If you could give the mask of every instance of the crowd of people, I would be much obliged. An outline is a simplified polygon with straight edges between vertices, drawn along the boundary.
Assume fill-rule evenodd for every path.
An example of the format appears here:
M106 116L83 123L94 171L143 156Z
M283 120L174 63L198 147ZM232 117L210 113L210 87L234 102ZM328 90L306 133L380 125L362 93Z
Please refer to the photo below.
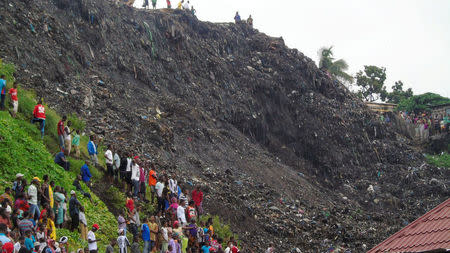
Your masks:
M160 252L164 253L199 252L221 252L234 253L239 252L238 245L234 238L220 238L214 231L213 222L211 218L204 222L199 219L203 212L204 193L198 185L193 190L189 184L184 185L178 182L176 176L163 171L157 176L155 164L129 152L120 152L112 145L108 145L103 155L106 164L105 175L106 182L115 184L129 194L122 213L117 218L118 225L117 236L111 237L106 251L112 253L117 244L117 250L121 253L127 253L129 248L132 253ZM80 233L82 239L88 242L87 249L78 249L77 253L96 253L98 249L95 233L101 228L97 223L89 227L84 209L76 195L87 197L92 204L96 205L88 192L83 191L82 183L93 188L91 166L101 169L98 156L98 141L95 135L91 135L86 147L89 154L73 183L76 190L71 190L69 196L63 186L58 186L45 174L42 179L34 176L29 185L23 174L18 173L12 187L5 187L5 193L0 196L0 238L1 246L5 253L25 253L30 252L45 253L68 252L68 237L64 236L57 240L55 231L59 228L66 228ZM71 129L71 123L64 115L57 124L57 132L60 151L56 153L54 162L66 170L71 170L68 158L72 148L76 149L74 156L79 159L80 130ZM32 123L39 122L39 128L43 138L46 117L41 98L33 109ZM154 213L142 213L142 209L152 204L157 208ZM128 231L133 238L130 242L126 236Z
M384 113L380 114L380 120L385 123L389 125L393 123L394 119L390 117L397 117L406 123L407 130L411 137L416 138L423 140L427 140L431 136L437 134L444 133L449 131L450 121L449 115L433 114L428 112L418 113L410 113L403 111L398 111L396 116L393 114L388 113Z
M56 230L59 228L65 227L69 220L69 214L72 218L75 212L79 212L76 214L84 215L84 210L80 203L76 197L76 192L72 190L69 205L67 205L67 195L64 187L58 186L52 181L48 175L44 175L42 179L34 176L29 184L22 173L17 173L15 180L11 186L6 186L4 192L0 197L0 242L3 253L47 253L68 252L68 236L62 236L57 241Z

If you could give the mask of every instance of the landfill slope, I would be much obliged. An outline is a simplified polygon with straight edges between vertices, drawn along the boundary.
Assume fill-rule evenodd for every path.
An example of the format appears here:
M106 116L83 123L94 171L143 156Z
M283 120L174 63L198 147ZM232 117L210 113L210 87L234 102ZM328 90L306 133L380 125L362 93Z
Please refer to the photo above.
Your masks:
M288 49L281 38L272 38L244 24L217 24L199 21L189 13L176 10L144 11L116 5L111 1L66 0L38 1L5 0L0 2L0 55L6 61L17 65L17 79L24 87L33 89L51 106L61 113L76 113L86 119L89 131L104 137L105 143L115 143L121 151L132 151L156 162L159 169L176 174L184 184L202 184L206 192L205 209L231 225L244 246L257 252L266 247L269 241L274 241L282 253L298 246L303 252L317 252L341 246L360 252L374 245L441 202L448 196L449 170L430 166L425 163L422 154L410 147L407 140L379 122L376 116L342 85L331 80L317 68L314 62L295 49Z

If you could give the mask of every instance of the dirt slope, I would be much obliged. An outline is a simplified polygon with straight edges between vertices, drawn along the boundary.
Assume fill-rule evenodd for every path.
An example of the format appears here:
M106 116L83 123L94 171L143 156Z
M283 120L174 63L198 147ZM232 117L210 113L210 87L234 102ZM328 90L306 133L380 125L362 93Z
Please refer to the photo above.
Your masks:
M187 12L169 10L143 11L116 5L109 1L78 0L30 1L8 0L0 2L0 55L7 61L14 62L18 68L18 79L25 87L33 89L62 114L75 112L87 119L90 130L105 137L106 141L119 143L122 150L136 150L158 163L160 168L176 173L188 183L202 183L207 189L206 209L221 216L232 225L246 246L258 252L271 240L279 242L282 253L297 246L305 252L317 252L344 244L358 252L370 247L443 200L448 194L449 171L424 165L422 155L413 150L395 133L380 124L372 113L343 86L328 79L311 60L295 49L288 49L281 38L271 38L243 24L216 24L199 21ZM366 191L370 185L374 186L374 193Z

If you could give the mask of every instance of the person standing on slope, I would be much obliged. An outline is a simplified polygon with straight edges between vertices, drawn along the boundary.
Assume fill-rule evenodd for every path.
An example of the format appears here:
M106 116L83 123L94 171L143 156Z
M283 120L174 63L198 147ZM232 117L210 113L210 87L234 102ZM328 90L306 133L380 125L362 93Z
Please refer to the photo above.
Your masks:
M65 149L64 142L64 123L67 119L67 117L65 114L59 122L58 121L57 127L57 131L59 142L60 147L61 151Z
M9 90L8 94L10 94L11 101L13 105L13 107L12 116L15 118L18 111L18 100L17 85L18 84L14 83L12 88Z
M238 12L237 11L234 18L235 22L235 23L239 23L241 20L241 18Z
M5 75L1 75L0 78L0 109L3 110L5 109L5 100L7 85L5 77Z
M87 146L88 152L90 156L92 162L95 167L98 163L98 159L97 156L98 152L97 150L97 146L94 141L95 140L95 136L93 135L90 136L90 141L89 141Z
M157 0L152 0L152 5L153 9L156 9Z
M31 121L32 124L36 123L34 122L39 122L40 124L41 137L43 140L44 136L44 132L46 116L45 113L45 108L42 104L42 98L40 98L37 104L34 108L33 113L33 118Z
M166 0L168 10L169 9L171 9L171 1L170 0Z

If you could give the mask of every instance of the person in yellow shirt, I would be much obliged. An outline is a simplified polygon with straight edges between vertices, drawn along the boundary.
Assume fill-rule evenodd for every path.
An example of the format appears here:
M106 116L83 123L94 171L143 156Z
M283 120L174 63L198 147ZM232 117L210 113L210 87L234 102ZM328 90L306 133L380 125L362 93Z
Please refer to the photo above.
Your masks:
M184 1L182 0L178 3L177 8L177 9L181 10L182 9L182 5Z
M54 212L50 211L48 212L47 225L48 235L52 240L56 240L56 229L54 221L55 215L54 217Z
M53 181L51 181L49 185L48 191L49 195L50 208L53 209L54 207L53 189L55 186L55 182Z
M157 252L156 243L156 241L159 230L158 224L156 223L155 218L156 217L152 216L150 217L150 221L148 225L150 230L150 251L153 252Z

